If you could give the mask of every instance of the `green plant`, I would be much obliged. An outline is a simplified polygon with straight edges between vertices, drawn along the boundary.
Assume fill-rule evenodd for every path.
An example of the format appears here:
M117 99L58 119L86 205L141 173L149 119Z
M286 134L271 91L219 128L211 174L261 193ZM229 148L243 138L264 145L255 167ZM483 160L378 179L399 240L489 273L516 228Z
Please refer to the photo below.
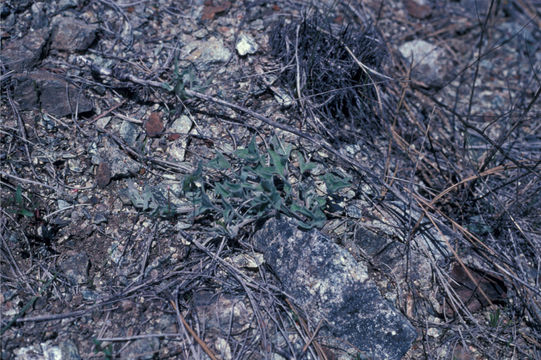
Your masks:
M495 311L490 313L489 316L489 326L493 328L495 328L499 325L500 315L500 309L496 309Z
M93 338L94 348L94 353L97 354L101 352L107 360L112 359L113 359L112 343L106 346L103 346L101 341L95 338Z
M128 196L133 204L136 208L153 216L158 216L164 218L170 218L177 215L177 210L174 204L173 205L170 198L171 194L168 188L167 192L167 198L165 198L159 189L146 185L144 186L142 191L140 192L136 189L134 184L130 181L126 190Z
M165 83L162 85L164 89L177 95L180 99L184 100L189 97L186 93L185 89L190 89L196 91L200 91L204 89L210 82L210 80L205 83L206 84L201 84L196 76L195 71L196 73L195 67L192 65L185 69L181 70L178 63L178 58L175 62L172 78L170 83Z
M349 178L329 173L314 179L308 174L316 165L306 160L299 151L293 152L293 146L274 137L270 141L270 145L266 153L260 153L254 137L246 148L237 149L231 156L239 161L234 167L224 154L218 152L215 157L204 165L200 164L195 171L184 178L182 187L185 195L196 206L195 216L210 212L220 215L219 230L233 236L238 231L239 225L268 216L273 213L280 213L296 219L299 226L305 229L320 228L325 224L326 216L324 211L330 198L327 194L320 195L315 189L313 181L324 181L329 193L334 193L350 185ZM298 158L298 170L292 164L290 160L293 154ZM295 172L298 176L298 181L292 182L289 176ZM214 172L214 177L208 175Z
M8 208L7 211L14 214L21 215L27 217L32 217L34 216L34 212L26 207L22 193L22 187L18 184L14 195L12 199L11 200L11 208Z

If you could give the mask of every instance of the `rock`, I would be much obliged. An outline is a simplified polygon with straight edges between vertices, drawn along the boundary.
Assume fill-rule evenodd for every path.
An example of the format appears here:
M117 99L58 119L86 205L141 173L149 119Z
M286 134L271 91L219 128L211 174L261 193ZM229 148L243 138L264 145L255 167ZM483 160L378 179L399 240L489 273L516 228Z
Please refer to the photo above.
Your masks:
M53 29L51 47L53 49L65 51L84 51L93 43L96 37L97 26L88 24L84 22L71 17L55 17L53 20Z
M292 106L295 102L295 100L289 95L287 91L280 87L276 86L272 86L270 87L273 92L275 100L280 104L280 106L287 108L288 107Z
M279 219L270 219L254 237L254 245L257 250L263 253L265 260L275 272L285 289L315 322L325 320L320 334L329 338L337 338L344 342L348 342L360 350L379 359L400 359L407 351L416 337L416 332L406 318L381 296L374 282L369 279L366 266L356 262L352 255L316 230L305 232L298 229L292 220Z
M61 360L80 360L81 358L79 354L78 349L74 342L71 340L66 340L60 344L60 348L62 356Z
M181 162L185 160L186 149L188 142L186 136L182 136L190 133L192 122L188 116L184 115L174 121L169 130L170 134L168 138L171 141L168 145L167 149L167 153L175 160Z
M62 210L67 208L71 206L70 203L64 200L60 199L57 200L58 210Z
M254 39L250 36L244 33L240 35L236 45L236 49L238 53L240 56L244 56L248 54L254 54L258 51L258 46Z
M101 142L99 150L92 149L88 151L93 155L92 161L96 166L103 162L106 162L110 169L110 179L118 179L132 176L138 172L140 168L139 164L124 152L120 150L116 143L106 137L104 137Z
M110 167L108 163L102 161L98 166L96 171L96 175L95 176L97 185L101 188L105 188L110 182L111 178L111 171Z
M206 0L202 11L201 20L204 21L209 20L213 20L216 15L220 15L226 12L231 6L231 2L227 1L218 1Z
M89 260L88 255L84 252L77 253L72 251L68 251L60 260L59 265L65 276L74 284L85 284L88 280L88 271L90 263Z
M182 116L175 120L169 129L171 133L180 134L188 134L190 131L192 126L192 122L188 116L184 115L182 115Z
M44 54L45 46L49 38L49 33L47 29L43 29L36 31L32 31L22 38L11 41L2 49L0 57L8 70L16 70L14 71L28 70L38 63L40 59Z
M429 3L425 0L405 0L404 4L409 15L416 18L421 19L428 18L431 14L432 9Z
M231 348L230 347L226 340L222 338L217 338L214 343L214 348L218 351L218 355L219 353L221 359L227 360L231 360L232 358Z
M128 145L134 148L136 148L137 143L137 139L139 135L139 127L132 123L132 122L124 120L121 125L119 130L119 134L126 143Z
M230 50L224 46L223 41L215 38L216 37L212 37L206 41L192 41L182 48L181 53L181 57L189 61L204 65L227 62L231 56Z
M156 337L151 337L149 338L139 339L132 342L127 346L121 354L121 359L129 359L150 360L154 359L154 355L159 349L159 339Z
M443 49L436 46L423 40L414 40L405 43L399 47L399 51L406 60L409 65L413 64L412 69L412 77L417 80L422 82L431 87L439 88L444 85L449 76L452 76L451 72L446 69L445 51Z
M46 13L46 8L45 3L41 2L37 2L33 4L32 4L31 8L32 18L32 28L36 29L40 29L48 26L48 19Z
M96 225L102 224L103 223L107 223L108 219L108 213L106 212L99 212L95 214L95 215L92 222Z
M205 330L209 333L219 333L223 331L223 324L231 324L231 331L235 333L246 331L250 331L250 325L254 320L254 315L251 307L246 304L250 302L245 298L238 296L221 294L217 295L205 290L198 290L194 292L191 302L197 312L197 316L201 319L201 323L205 325Z
M21 110L31 110L38 107L51 114L57 117L61 117L75 113L76 109L80 113L88 112L93 110L93 105L90 99L84 95L81 91L60 77L52 73L41 70L26 74L19 74L14 76L15 84L14 94L15 100L19 103Z
M186 149L188 144L186 138L177 138L172 143L168 144L167 151L166 149L168 155L175 161L182 162L185 160Z
M70 339L58 345L54 344L51 340L40 344L32 345L15 350L14 352L16 360L36 360L40 359L57 360L80 360L81 358L75 345Z
M162 114L158 112L154 112L150 114L149 119L145 122L144 126L146 132L149 137L155 137L160 136L164 129L164 125L162 119L161 121Z
M460 4L465 9L464 14L469 17L475 19L480 19L484 20L490 8L491 0L460 0ZM494 11L496 7L494 4L493 11Z
M75 8L81 5L82 5L80 0L60 0L57 2L57 6L59 11L63 11L71 8Z

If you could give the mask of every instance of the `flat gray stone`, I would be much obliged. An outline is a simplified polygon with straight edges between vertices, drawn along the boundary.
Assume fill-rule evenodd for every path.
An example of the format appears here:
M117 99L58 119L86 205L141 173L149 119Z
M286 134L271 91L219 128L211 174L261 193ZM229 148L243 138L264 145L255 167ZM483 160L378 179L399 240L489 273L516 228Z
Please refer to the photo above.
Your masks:
M51 49L70 51L84 51L93 43L96 37L97 26L88 24L84 22L71 17L56 17L53 21L53 26L54 28L52 36Z
M169 130L171 133L178 134L188 134L190 131L192 127L192 122L190 118L186 115L182 115L174 121Z
M46 29L42 29L30 32L22 38L10 41L2 50L0 53L0 57L8 69L17 71L28 70L38 63L44 52L46 44L49 38L49 31Z
M61 259L59 263L59 267L63 272L66 277L74 284L85 284L88 280L88 271L90 263L88 256L85 252L75 253L77 252L70 251L65 254Z
M102 137L101 147L97 152L101 160L106 162L109 164L110 172L110 176L112 179L116 179L128 177L135 175L139 171L140 167L139 163L134 160L120 149L116 143L107 137Z
M245 56L249 54L254 54L256 53L258 49L258 45L253 38L249 35L243 33L243 34L240 35L238 40L236 44L236 49L239 55L241 56Z
M181 49L181 57L189 61L199 64L206 65L227 62L231 56L231 51L224 45L223 40L212 37L205 41L194 40Z
M75 113L76 109L80 113L88 112L93 110L93 105L91 99L87 97L84 93L57 75L46 71L37 71L29 73L14 75L15 85L14 94L15 100L19 103L21 110L31 110L35 108L40 108L49 113L57 117L61 117Z
M159 349L159 345L160 343L158 337L149 337L151 338L139 339L134 341L129 344L120 355L120 359L130 359L151 360L155 358L154 355Z
M351 254L317 230L306 232L299 229L291 219L271 219L254 235L254 245L257 251L262 252L266 261L274 271L281 282L284 290L296 299L296 304L305 310L315 323L325 319L320 335L324 338L337 338L353 345L373 358L382 359L400 359L408 350L416 337L416 331L409 322L395 307L382 297L373 281L369 279L366 266L356 261Z
M140 134L140 127L139 127L132 123L128 121L124 120L121 125L119 130L119 134L126 143L130 146L135 148L137 144L137 139Z
M405 59L408 65L412 65L412 77L417 80L423 82L429 86L439 88L444 85L446 80L452 76L450 68L447 64L446 55L444 49L423 40L414 40L402 44L399 48L400 53Z

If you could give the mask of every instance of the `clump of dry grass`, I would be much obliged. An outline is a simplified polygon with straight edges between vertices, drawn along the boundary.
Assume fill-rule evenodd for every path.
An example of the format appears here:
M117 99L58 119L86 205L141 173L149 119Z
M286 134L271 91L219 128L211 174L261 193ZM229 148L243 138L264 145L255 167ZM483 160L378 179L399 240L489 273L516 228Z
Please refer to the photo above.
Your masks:
M385 58L385 49L375 29L370 26L360 30L358 26L338 26L329 19L319 16L307 16L297 21L287 22L283 19L277 22L270 32L270 42L273 56L283 65L279 77L281 83L298 101L302 110L314 120L318 121L319 128L323 127L330 136L346 124L353 128L360 125L373 125L378 102L378 83L384 79L382 75L382 63Z

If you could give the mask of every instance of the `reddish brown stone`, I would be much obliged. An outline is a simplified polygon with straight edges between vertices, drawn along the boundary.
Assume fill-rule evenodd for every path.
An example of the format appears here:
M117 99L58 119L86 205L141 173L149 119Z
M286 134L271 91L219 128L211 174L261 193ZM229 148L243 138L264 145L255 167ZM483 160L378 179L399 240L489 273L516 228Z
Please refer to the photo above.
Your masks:
M105 162L101 162L98 166L96 173L96 179L98 186L102 188L106 187L109 183L111 179L111 171L109 165Z
M169 135L168 138L169 141L174 141L180 138L180 134L176 133L173 133Z
M464 268L461 264L453 264L451 268L450 275L454 281L451 285L455 292L470 312L476 312L493 303L504 303L507 296L506 289L503 279L487 273L483 271L469 267ZM452 316L454 312L453 308L449 306L445 308L447 315ZM476 281L473 282L469 275Z
M157 112L153 112L149 117L148 121L145 124L145 130L148 136L151 137L156 137L162 133L164 129L164 125L161 119L161 113Z
M219 15L227 11L231 6L231 2L227 1L219 2L215 5L213 0L207 0L204 4L203 12L202 13L201 20L205 21L206 20L213 20L216 15Z
M405 0L405 6L407 11L410 16L420 19L424 19L430 16L432 10L430 6L426 4L422 4L414 0Z

